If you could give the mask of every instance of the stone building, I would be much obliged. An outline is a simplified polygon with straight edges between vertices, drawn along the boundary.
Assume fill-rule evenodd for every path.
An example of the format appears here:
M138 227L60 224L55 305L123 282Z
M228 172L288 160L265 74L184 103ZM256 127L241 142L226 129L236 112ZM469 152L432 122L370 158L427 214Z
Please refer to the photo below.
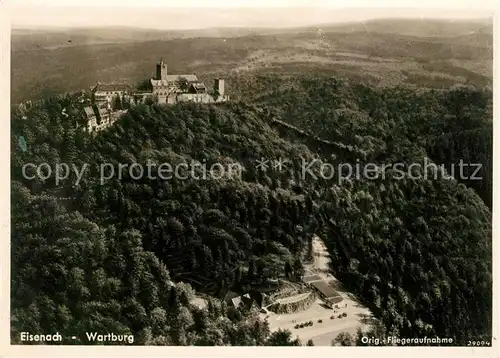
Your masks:
M133 87L127 84L104 84L98 82L92 91L93 96L92 97L94 103L108 103L113 104L118 99L122 101L124 100L128 100L127 96L128 97L135 91Z
M167 71L167 66L161 59L156 68L156 77L150 80L150 87L152 95L152 99L157 103L161 103L174 104L178 102L184 102L215 103L228 101L229 97L225 95L224 79L215 79L213 91L209 92L204 83L199 80L195 74L181 74L169 75Z
M93 104L95 105L84 107L83 110L83 116L87 121L87 125L86 130L90 133L94 133L109 127L117 120L119 116L126 111L113 111L109 105L103 104Z
M229 101L229 97L225 93L225 83L224 79L218 78L214 80L214 86L211 92L208 90L204 83L199 80L195 74L168 74L167 69L167 64L161 59L156 66L156 76L150 79L145 87L140 90L134 89L130 86L125 84L98 84L93 90L93 101L98 104L109 103L115 108L114 104L117 98L121 106L125 104L135 104L144 103L149 100L161 104L173 104L181 102L216 103Z

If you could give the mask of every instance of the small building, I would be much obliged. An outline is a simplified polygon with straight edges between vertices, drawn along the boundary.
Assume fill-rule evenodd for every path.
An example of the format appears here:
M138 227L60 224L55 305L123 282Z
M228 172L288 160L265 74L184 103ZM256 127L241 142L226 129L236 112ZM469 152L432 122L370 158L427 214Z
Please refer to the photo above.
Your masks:
M231 306L235 308L242 308L246 310L250 310L253 307L258 307L258 305L254 298L248 293L245 294L240 296L236 293L232 291L228 291L225 296L223 300Z
M311 285L318 291L321 296L327 299L338 296L340 296L328 283L322 280L318 281L314 281L310 282L310 286Z
M100 104L98 105L97 104L90 106L83 108L83 113L84 117L87 121L87 125L86 130L90 133L94 132L99 131L108 127L116 121L116 117L112 111L107 105Z

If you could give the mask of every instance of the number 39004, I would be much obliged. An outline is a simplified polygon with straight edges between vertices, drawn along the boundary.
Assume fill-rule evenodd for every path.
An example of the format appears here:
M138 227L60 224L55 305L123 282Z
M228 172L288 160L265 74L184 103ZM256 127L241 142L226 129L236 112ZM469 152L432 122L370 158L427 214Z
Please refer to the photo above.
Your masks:
M490 341L486 341L482 340L483 341L468 341L468 346L489 346L491 345Z

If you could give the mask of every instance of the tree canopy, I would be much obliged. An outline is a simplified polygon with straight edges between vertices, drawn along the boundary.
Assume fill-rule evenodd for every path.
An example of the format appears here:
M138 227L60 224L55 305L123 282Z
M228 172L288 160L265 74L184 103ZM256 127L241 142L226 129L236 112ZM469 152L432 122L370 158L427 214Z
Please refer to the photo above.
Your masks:
M323 238L332 259L332 273L366 304L388 330L409 337L436 335L453 337L459 344L469 338L491 334L491 201L491 93L466 86L444 91L399 88L379 89L346 83L337 79L312 78L268 79L270 92L251 105L242 102L213 105L182 103L173 106L143 105L133 106L115 125L93 137L84 132L76 96L53 97L29 108L14 108L12 120L12 335L14 342L20 331L70 332L76 335L85 331L102 330L135 334L137 344L180 345L301 345L288 331L273 332L254 315L236 314L219 299L228 290L243 291L263 286L268 279L285 278L299 280L303 274L301 259L315 233ZM393 168L385 169L385 177L348 179L340 183L332 179L303 177L303 161L320 164L421 163L426 158L432 163L451 165L460 158L484 164L482 181L442 178L395 178ZM152 168L153 180L144 175L139 179L126 170L100 183L99 166L150 162L157 163L237 164L243 168L241 175L205 180L198 177L159 179L158 166ZM53 179L27 179L21 174L25 163L71 164L78 168L89 165L77 186L73 174L56 185ZM283 169L262 170L255 165L263 158L288 160ZM201 309L190 303L195 294L208 296L208 309ZM25 137L27 150L18 147L18 136Z

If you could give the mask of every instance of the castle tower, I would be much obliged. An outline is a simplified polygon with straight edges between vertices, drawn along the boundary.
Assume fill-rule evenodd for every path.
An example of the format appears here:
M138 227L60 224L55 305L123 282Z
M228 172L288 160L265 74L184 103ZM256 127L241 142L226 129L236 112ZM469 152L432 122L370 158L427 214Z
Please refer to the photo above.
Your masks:
M225 83L224 79L220 78L216 78L214 81L214 91L220 95L220 96L224 96L225 90Z
M156 66L156 79L159 80L167 80L167 65L163 62L162 58L159 63Z

